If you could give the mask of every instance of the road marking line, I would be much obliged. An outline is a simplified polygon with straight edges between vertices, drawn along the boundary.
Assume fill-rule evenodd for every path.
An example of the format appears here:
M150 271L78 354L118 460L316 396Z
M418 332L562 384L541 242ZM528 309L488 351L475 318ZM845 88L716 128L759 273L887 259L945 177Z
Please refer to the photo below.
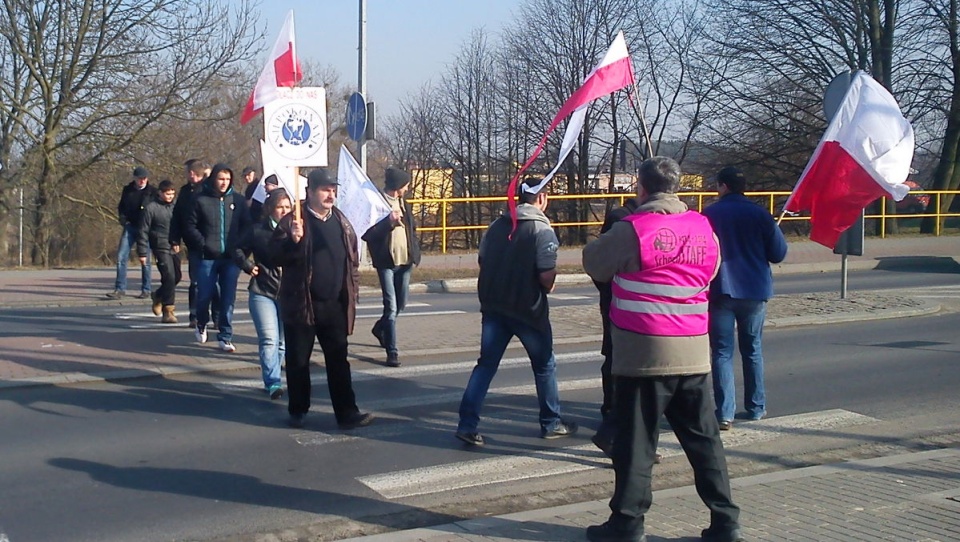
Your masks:
M352 380L356 382L376 379L385 376L393 378L404 378L448 374L465 373L471 371L476 364L475 360L462 361L436 364L402 366L397 368L381 367L352 371ZM560 364L567 364L602 361L602 357L598 354L593 352L570 352L555 354L556 362ZM262 379L238 379L229 381L211 382L211 386L224 391L235 391L239 389L258 388L262 386ZM500 364L500 368L530 365L529 358L525 357L504 358ZM325 374L317 374L311 378L312 385L325 385L327 380Z
M382 310L384 304L380 303L372 304L374 303L366 304L360 303L357 307L358 310L373 309L377 309ZM416 302L410 303L408 302L405 306L405 308L420 307L427 307L432 306L428 303Z
M443 310L441 311L406 312L403 313L403 318L405 318L420 316L453 315L460 314L466 314L466 311L458 310ZM356 319L363 319L380 318L382 314L377 314L357 315Z
M548 295L551 300L565 300L569 301L594 299L589 296L578 295L574 294L561 294L553 293Z
M523 456L502 456L392 472L356 478L362 483L385 498L394 499L436 493L504 482L511 482L554 475L585 471L608 466L607 461L591 443L560 449L542 449ZM736 425L734 431L721 433L725 448L734 448L777 439L787 435L801 433L813 434L831 429L878 422L874 418L843 410L838 409L768 419ZM668 431L661 431L660 452L666 457L682 453L674 435Z

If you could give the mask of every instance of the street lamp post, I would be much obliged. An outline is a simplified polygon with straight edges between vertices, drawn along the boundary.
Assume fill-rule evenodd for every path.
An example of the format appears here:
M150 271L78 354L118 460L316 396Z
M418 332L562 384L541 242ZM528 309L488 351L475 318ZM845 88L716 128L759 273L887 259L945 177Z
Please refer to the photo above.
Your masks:
M358 91L366 101L366 0L359 0L359 50L358 83ZM359 165L365 172L367 159L366 152L366 135L364 132L358 140Z

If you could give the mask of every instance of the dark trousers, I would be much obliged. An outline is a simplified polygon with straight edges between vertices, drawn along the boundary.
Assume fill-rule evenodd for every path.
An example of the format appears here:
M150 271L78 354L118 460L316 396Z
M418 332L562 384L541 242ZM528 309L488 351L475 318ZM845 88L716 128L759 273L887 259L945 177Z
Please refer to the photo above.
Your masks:
M610 501L611 520L617 527L625 530L642 532L644 515L652 505L651 479L659 435L658 423L662 415L666 417L677 437L694 471L696 489L701 499L711 511L711 527L724 530L732 529L739 525L739 509L732 501L729 478L710 389L709 374L697 375L638 378L617 376L615 389L616 397L614 402L618 431L614 444L613 460L616 478L614 497Z
M286 375L289 402L287 411L291 414L305 414L310 409L311 387L309 366L315 338L323 351L330 397L336 419L340 423L359 412L353 391L350 365L347 359L347 335L346 312L339 300L314 303L315 326L284 323Z
M175 288L182 278L181 269L181 262L178 254L167 251L154 251L157 267L161 277L161 284L155 294L156 298L165 306L170 306L175 304Z

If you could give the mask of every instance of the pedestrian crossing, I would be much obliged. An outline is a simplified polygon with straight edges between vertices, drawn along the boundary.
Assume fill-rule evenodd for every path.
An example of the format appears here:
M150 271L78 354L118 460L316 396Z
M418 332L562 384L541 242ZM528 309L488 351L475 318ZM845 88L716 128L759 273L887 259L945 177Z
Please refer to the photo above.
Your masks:
M523 481L606 468L610 463L597 448L590 443L561 448L545 448L522 455L504 455L358 477L357 480L386 499L399 499L499 483ZM815 433L878 422L877 419L840 409L836 409L740 423L735 430L721 433L725 449L743 448L795 434ZM657 451L665 458L684 454L675 436L671 431L662 431ZM315 445L324 438L316 436L308 445ZM450 421L448 429L451 433L455 429L455 421ZM362 434L352 438L363 438Z
M545 442L519 454L508 451L519 435L535 435L538 427L537 409L507 409L492 407L483 412L483 426L489 429L484 457L377 473L356 477L359 483L388 501L502 483L531 481L552 476L584 472L609 468L609 461L593 444L582 442L591 429L585 428L577 439ZM351 431L327 430L303 430L291 432L288 436L299 446L314 450L319 454L335 453L335 446L365 441L378 442L400 442L415 434L422 440L449 442L450 449L459 449L461 445L453 437L458 421L456 406L462 396L462 388L421 385L416 393L393 397L374 397L363 401L363 408L377 414L377 424ZM735 450L795 435L811 436L835 433L837 429L877 423L877 419L848 410L834 409L736 423L735 430L721 433L725 448ZM415 380L426 377L459 373L466 376L476 363L473 359L436 364L394 368L368 368L354 372L354 382L382 379ZM567 368L568 374L576 373L575 364L586 364L579 373L591 373L603 358L594 352L570 352L556 354L558 365ZM531 384L492 386L487 401L494 405L511 396L535 397L535 386ZM569 397L574 392L600 389L602 380L598 377L559 379L558 386L562 397ZM253 388L259 396L261 384L258 379L238 379L213 383L220 390L234 393ZM658 450L666 458L684 454L675 436L669 429L663 429ZM502 360L500 370L529 366L528 357L515 357ZM332 408L324 401L311 408L318 418L332 417ZM314 385L326 385L326 376L319 374L311 378ZM498 446L508 450L499 455Z

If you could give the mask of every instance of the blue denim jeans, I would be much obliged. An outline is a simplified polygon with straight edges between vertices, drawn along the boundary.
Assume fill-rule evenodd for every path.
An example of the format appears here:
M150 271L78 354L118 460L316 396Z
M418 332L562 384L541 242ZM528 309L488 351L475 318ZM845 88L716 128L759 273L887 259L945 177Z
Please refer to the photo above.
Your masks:
M549 326L543 331L509 317L490 313L483 313L482 320L480 355L465 389L459 409L458 432L472 433L477 431L482 406L503 355L511 339L515 336L519 339L530 359L534 376L539 406L539 422L543 433L555 429L561 424L558 386L556 378L556 364L552 344L552 330Z
M735 329L743 366L744 384L744 406L748 418L758 418L766 414L763 363L761 341L767 301L760 300L734 299L725 295L717 299L711 299L709 307L709 335L711 351L714 396L718 421L733 420L736 412L736 396L733 363Z
M387 353L396 355L398 352L396 330L396 321L399 314L404 310L408 294L410 277L413 265L405 265L377 270L382 293L383 311L378 325L382 331Z
M284 330L280 317L278 302L274 299L251 291L249 295L249 308L258 337L259 358L262 371L262 376L265 389L269 390L273 386L281 384L281 363L284 358L285 352Z
M125 225L119 241L117 252L117 271L115 285L115 290L122 292L126 292L127 286L127 267L132 248L136 246L137 240L139 234L137 228L133 225L129 223ZM141 266L141 292L152 293L150 251L148 247L147 254L147 259L145 265Z
M214 260L200 259L197 276L198 287L197 302L197 316L198 326L206 326L210 318L210 304L219 286L220 304L220 311L218 317L218 329L217 340L222 341L232 341L232 318L235 302L237 283L241 269L229 259L224 258Z

